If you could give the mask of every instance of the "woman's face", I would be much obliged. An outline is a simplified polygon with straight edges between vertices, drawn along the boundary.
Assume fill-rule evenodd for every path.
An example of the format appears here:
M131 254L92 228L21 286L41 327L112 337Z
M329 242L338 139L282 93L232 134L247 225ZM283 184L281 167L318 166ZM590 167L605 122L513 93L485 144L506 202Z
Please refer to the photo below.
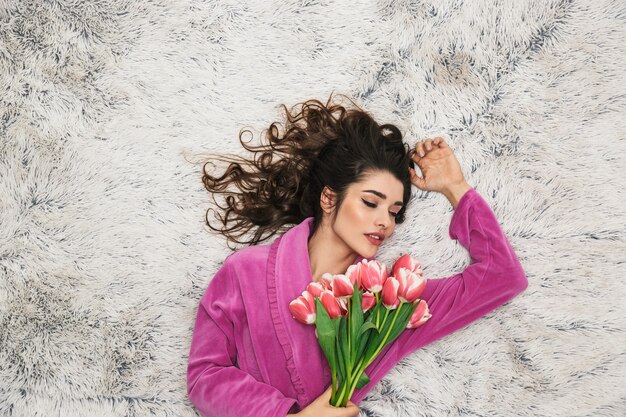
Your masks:
M402 207L403 185L397 178L387 171L370 171L362 181L351 184L347 189L344 200L336 215L332 228L335 233L351 251L366 258L372 258L376 253L382 241L393 233L396 225L394 218Z

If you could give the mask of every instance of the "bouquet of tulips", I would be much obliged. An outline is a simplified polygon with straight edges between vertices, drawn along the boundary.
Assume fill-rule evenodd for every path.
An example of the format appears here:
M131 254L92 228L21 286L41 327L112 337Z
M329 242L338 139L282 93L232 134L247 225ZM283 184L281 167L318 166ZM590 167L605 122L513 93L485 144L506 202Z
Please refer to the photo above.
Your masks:
M386 345L394 341L405 328L415 328L421 326L431 317L426 301L419 299L427 283L420 264L408 255L403 255L395 262L390 276L385 265L375 260L365 260L350 266L344 274L323 274L319 282L311 282L299 297L291 302L289 307L293 317L303 324L315 324L317 339L328 361L332 376L331 406L345 407L355 389L364 387L370 380L364 370L371 364Z

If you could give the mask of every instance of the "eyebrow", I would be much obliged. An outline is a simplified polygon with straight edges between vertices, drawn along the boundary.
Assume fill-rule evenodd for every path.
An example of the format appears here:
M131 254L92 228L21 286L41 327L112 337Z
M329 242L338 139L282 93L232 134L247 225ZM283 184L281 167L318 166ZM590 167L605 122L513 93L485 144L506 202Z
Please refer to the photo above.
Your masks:
M374 194L379 197L383 199L386 199L387 197L386 195L378 191L374 190L361 190L364 192L368 192ZM401 201L397 201L393 204L396 205L404 206L403 205L403 203Z

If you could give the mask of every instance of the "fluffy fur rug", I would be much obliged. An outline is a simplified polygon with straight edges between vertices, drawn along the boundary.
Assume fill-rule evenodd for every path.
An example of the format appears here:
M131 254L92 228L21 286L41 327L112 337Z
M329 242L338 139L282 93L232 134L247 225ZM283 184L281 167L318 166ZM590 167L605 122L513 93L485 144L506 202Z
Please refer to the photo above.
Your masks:
M203 221L210 199L201 182L201 165L184 154L240 151L236 133L246 126L258 136L273 120L282 121L281 102L289 106L311 97L325 101L333 90L351 97L383 122L397 123L409 144L437 133L445 136L459 158L469 183L490 203L524 266L531 284L525 293L473 324L418 351L400 362L361 404L363 416L626 416L625 205L626 172L625 5L624 1L538 1L387 0L360 2L295 1L109 0L87 1L7 0L0 3L0 416L196 416L186 396L185 374L190 337L199 298L228 252L223 239L209 232ZM424 263L427 278L451 275L469 264L468 252L446 235L453 209L441 194L417 192L405 222L380 254L383 261L407 250Z

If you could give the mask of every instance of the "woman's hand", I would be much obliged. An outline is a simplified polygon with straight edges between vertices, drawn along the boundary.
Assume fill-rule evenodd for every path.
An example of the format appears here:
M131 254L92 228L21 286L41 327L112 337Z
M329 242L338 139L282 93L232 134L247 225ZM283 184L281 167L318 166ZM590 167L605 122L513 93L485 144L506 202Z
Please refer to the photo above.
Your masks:
M335 407L330 404L330 401L332 393L332 386L329 386L325 392L297 414L288 414L287 417L291 416L306 417L353 417L358 415L360 411L359 407L351 401L348 402L346 407Z
M466 182L459 163L453 152L444 139L440 137L433 138L416 143L415 149L411 151L411 158L420 169L423 177L418 176L413 168L409 168L412 183L421 190L439 192L444 194L450 201L454 208L462 196L470 187Z

